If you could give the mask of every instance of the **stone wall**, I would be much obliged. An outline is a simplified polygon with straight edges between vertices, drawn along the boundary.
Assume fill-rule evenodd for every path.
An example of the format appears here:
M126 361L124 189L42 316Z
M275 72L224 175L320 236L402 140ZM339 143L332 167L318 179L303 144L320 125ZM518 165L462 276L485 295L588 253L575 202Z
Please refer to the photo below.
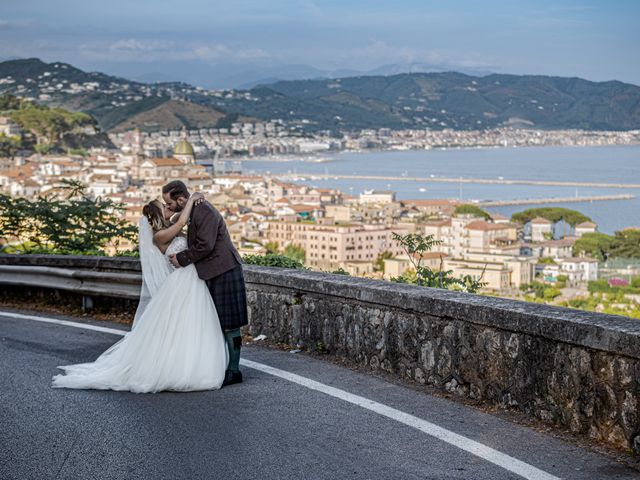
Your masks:
M374 370L380 370L490 405L512 408L542 420L615 446L640 453L639 385L640 371L640 321L628 318L392 283L312 272L245 266L251 323L248 328L252 335L266 334L270 340L321 350ZM59 268L71 268L75 262L78 268L129 272L140 271L135 260L79 259L54 260L0 257L0 264L47 265L54 261Z
M639 387L640 369L640 321L626 318L508 300L328 274L248 267L247 274L252 335L264 334L276 341L316 348L374 370L380 370L487 404L516 409L539 419L624 449L631 448L640 454Z

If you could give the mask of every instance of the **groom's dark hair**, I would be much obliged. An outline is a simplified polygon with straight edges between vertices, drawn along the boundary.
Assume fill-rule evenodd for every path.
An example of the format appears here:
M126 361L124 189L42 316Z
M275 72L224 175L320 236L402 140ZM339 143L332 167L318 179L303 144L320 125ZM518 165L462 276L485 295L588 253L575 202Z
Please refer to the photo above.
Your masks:
M174 180L165 185L162 190L163 194L169 193L171 198L175 200L180 197L188 198L190 195L186 186L182 181L178 180Z

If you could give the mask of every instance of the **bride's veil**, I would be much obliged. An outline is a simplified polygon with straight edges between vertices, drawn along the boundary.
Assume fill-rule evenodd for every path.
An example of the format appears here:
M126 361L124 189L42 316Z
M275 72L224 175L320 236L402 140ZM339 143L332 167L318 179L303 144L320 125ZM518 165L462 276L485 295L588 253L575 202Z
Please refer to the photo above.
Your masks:
M153 230L147 218L142 216L139 223L139 249L142 271L142 285L139 303L134 318L134 324L142 314L149 302L172 271L170 264L159 249L153 244Z

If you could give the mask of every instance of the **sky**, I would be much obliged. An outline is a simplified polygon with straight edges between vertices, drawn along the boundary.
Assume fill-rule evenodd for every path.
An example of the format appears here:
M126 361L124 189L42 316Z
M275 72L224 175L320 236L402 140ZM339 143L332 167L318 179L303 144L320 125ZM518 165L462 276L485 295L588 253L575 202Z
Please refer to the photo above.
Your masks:
M62 60L80 68L130 77L156 76L190 81L195 84L207 83L207 79L227 77L276 76L301 65L329 72L344 70L367 72L383 65L419 63L440 70L454 70L481 74L487 72L576 76L596 81L615 79L640 85L640 27L640 1L630 0L537 1L323 0L180 0L111 0L107 1L69 0L0 0L0 58L37 57L49 62ZM309 74L305 68L297 67L297 75Z

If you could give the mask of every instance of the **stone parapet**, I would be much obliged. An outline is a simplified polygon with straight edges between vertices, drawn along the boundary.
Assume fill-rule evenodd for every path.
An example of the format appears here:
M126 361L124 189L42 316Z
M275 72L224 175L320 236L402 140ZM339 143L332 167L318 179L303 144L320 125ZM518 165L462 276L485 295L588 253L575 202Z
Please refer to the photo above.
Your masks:
M506 407L609 444L640 453L640 382L640 320L503 299L331 274L245 265L250 315L249 331L253 335L266 334L270 340L322 350L358 365L445 390L461 397L473 399L488 405ZM0 256L0 266L47 267L119 273L130 282L139 277L139 262L135 259L116 259L96 257Z

